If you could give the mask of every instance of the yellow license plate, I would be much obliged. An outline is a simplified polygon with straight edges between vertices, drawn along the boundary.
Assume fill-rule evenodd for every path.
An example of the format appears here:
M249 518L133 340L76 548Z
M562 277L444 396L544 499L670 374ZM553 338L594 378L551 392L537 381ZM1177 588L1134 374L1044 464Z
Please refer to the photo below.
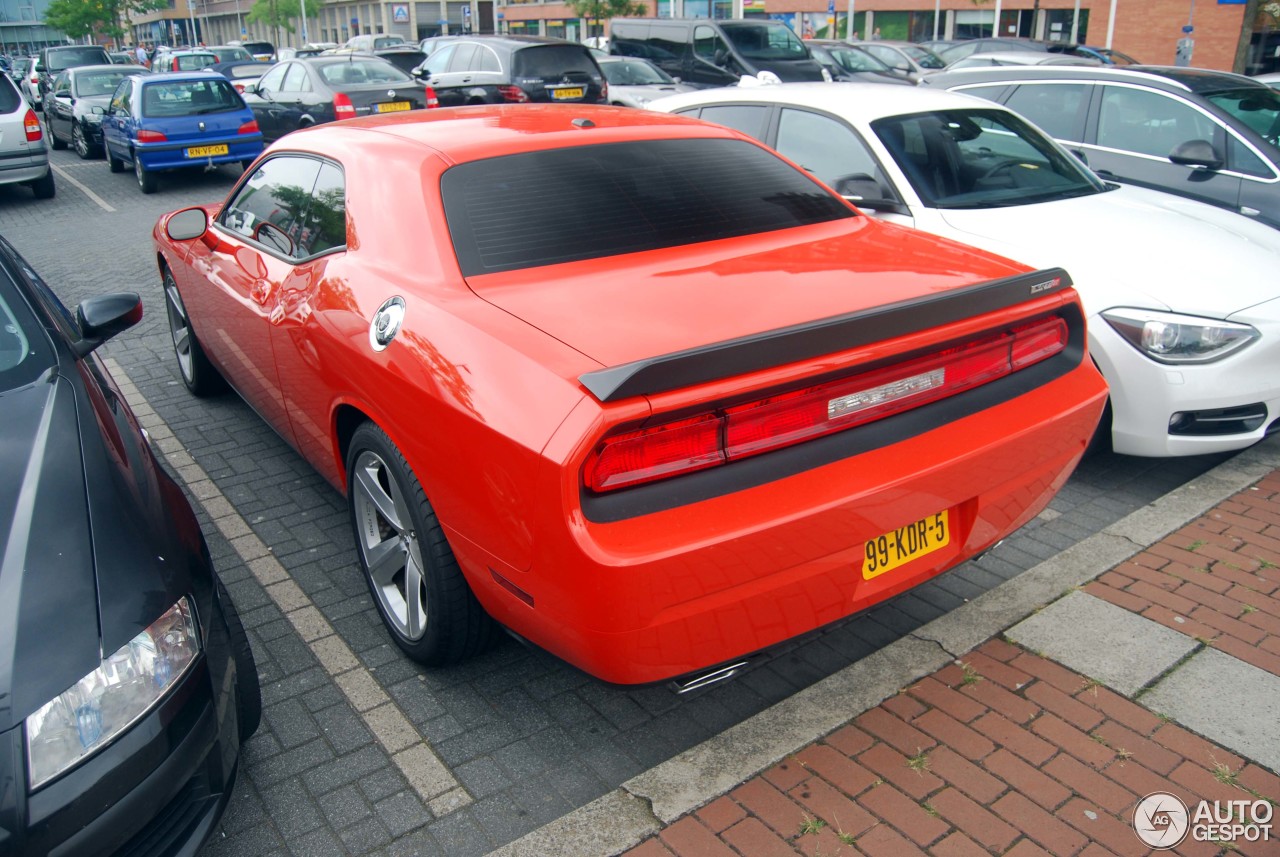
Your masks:
M584 96L584 90L581 88L569 88L565 89L552 90L552 98L555 100L561 100L581 98Z
M204 157L229 154L228 144L220 144L211 146L189 147L186 151L186 156L190 158Z
M950 543L950 529L948 511L943 510L906 526L869 540L864 549L863 577L868 580L892 570L912 560L942 548Z
M380 103L374 106L377 113L390 112L396 112L407 111L411 109L410 103L406 101L398 101L400 102Z

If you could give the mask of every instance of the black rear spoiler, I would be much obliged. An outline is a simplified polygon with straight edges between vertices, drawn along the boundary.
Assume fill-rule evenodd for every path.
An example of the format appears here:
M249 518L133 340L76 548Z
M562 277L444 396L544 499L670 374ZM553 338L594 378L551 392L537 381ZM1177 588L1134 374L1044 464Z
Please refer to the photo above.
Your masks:
M1051 268L947 291L943 294L917 298L641 360L583 374L578 379L601 403L637 396L660 393L828 354L854 347L923 330L1016 305L1072 286L1072 280L1062 268Z

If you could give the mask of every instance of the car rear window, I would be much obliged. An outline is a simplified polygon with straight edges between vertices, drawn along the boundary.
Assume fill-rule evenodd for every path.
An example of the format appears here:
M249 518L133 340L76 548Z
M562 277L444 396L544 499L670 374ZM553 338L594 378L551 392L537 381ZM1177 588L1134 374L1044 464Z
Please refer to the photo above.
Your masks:
M389 83L412 82L413 78L386 61L381 59L353 60L340 61L320 66L320 75L326 83L332 86L354 85L370 83Z
M57 72L73 67L97 64L110 64L110 59L103 48L86 46L81 48L68 48L48 51L46 55L48 62L48 71Z
M563 45L543 45L525 48L516 51L513 61L513 77L520 79L558 79L568 72L580 72L598 76L599 72L587 49L577 45L567 44Z
M13 82L6 76L0 74L0 114L6 114L13 113L23 103L23 99Z
M210 79L180 80L144 84L142 103L142 116L152 118L197 115L243 109L245 104L226 78Z
M857 216L849 207L810 178L759 146L742 140L685 139L605 144L524 153L460 164L443 174L441 191L452 240L463 274L470 276L698 243Z

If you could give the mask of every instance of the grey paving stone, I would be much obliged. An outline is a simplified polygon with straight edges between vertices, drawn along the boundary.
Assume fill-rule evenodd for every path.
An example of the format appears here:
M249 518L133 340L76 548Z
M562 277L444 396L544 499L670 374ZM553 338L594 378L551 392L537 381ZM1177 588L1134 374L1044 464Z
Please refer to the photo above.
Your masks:
M1127 696L1131 696L1193 650L1197 644L1191 638L1086 593L1077 591L1062 598L1005 632L1009 639L1101 682Z
M406 789L410 785L396 767L385 767L359 779L358 785L368 800L375 803Z
M319 797L317 801L331 827L341 829L372 815L373 810L358 789L353 785L347 785Z
M251 765L247 768L258 786L269 786L324 764L332 764L333 753L323 740L318 739L299 747L276 754L259 763Z
M1221 745L1274 771L1280 769L1280 744L1276 740L1276 712L1280 711L1280 678L1217 650L1206 647L1187 660L1140 697L1140 702L1152 710L1171 717L1177 722Z
M406 790L378 802L375 806L375 811L380 821L394 839L426 825L435 819L415 793L410 790Z
M267 725L276 737L282 747L287 749L304 744L320 736L320 730L299 699L295 697L264 709L263 716Z
M511 785L512 779L492 758L482 757L453 768L453 773L472 796L477 799L482 799L505 789Z
M337 754L344 755L373 742L373 736L360 718L343 697L339 703L326 709L316 712L315 719L323 735L329 742Z
M342 842L328 828L320 828L295 839L291 839L288 844L291 853L297 857L333 857L346 854L347 850Z
M543 782L552 787L568 802L574 806L583 806L605 794L611 788L589 767L576 760L549 770L542 775Z
M433 823L429 828L432 835L440 846L442 851L450 857L478 857L487 853L492 846L488 836L471 815L470 808L448 815Z
M376 849L391 842L392 837L385 827L377 817L372 816L339 831L339 835L349 854L362 855L372 852Z
M272 786L263 796L263 801L272 822L286 841L292 840L323 825L324 819L317 806L298 779L290 779Z
M366 775L385 767L388 763L387 758L375 745L371 745L326 763L306 772L303 777L304 784L314 793L324 793L338 787L355 781Z

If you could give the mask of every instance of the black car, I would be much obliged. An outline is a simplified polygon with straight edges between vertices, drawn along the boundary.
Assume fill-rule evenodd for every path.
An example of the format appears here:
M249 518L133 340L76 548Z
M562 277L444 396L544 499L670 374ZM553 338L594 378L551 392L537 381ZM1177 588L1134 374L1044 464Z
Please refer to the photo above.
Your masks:
M558 39L514 36L465 36L443 43L431 53L414 74L433 89L442 107L472 104L513 102L607 103L607 86L603 74L586 46Z
M371 54L381 58L391 63L401 70L411 74L426 58L428 54L415 45L402 44L373 50Z
M1229 73L1182 67L1141 66L1113 67L1004 67L945 71L925 78L925 84L987 98L1017 110L1082 158L1104 179L1141 185L1223 207L1280 228L1280 93L1253 79Z
M5 854L193 854L212 832L231 794L241 743L259 725L261 701L254 660L236 611L212 569L200 527L184 494L158 463L139 425L93 349L142 318L138 296L119 293L87 299L70 313L9 244L0 239L0 391L5 413L0 426L0 650L0 850Z
M38 94L42 105L55 77L61 72L70 68L92 65L111 65L111 59L106 50L100 46L92 45L65 45L53 47L47 47L41 50L37 57L36 68L38 75Z
M898 75L885 63L861 47L834 40L803 40L814 60L826 70L833 80L844 81L915 85L913 81Z
M253 114L266 141L273 141L294 130L328 122L360 116L414 110L434 106L425 86L383 59L366 55L347 53L302 58L284 61L270 68L257 83L246 86L243 97Z
M113 64L108 66L87 66L69 69L60 73L54 80L45 102L45 123L51 146L55 149L64 149L69 143L82 159L91 159L102 152L102 120L114 91L121 81L134 74L150 74L141 66Z
M252 82L256 83L272 66L271 64L250 60L239 60L235 61L221 62L208 66L207 70L221 74L231 81L236 91L243 94L245 85Z

